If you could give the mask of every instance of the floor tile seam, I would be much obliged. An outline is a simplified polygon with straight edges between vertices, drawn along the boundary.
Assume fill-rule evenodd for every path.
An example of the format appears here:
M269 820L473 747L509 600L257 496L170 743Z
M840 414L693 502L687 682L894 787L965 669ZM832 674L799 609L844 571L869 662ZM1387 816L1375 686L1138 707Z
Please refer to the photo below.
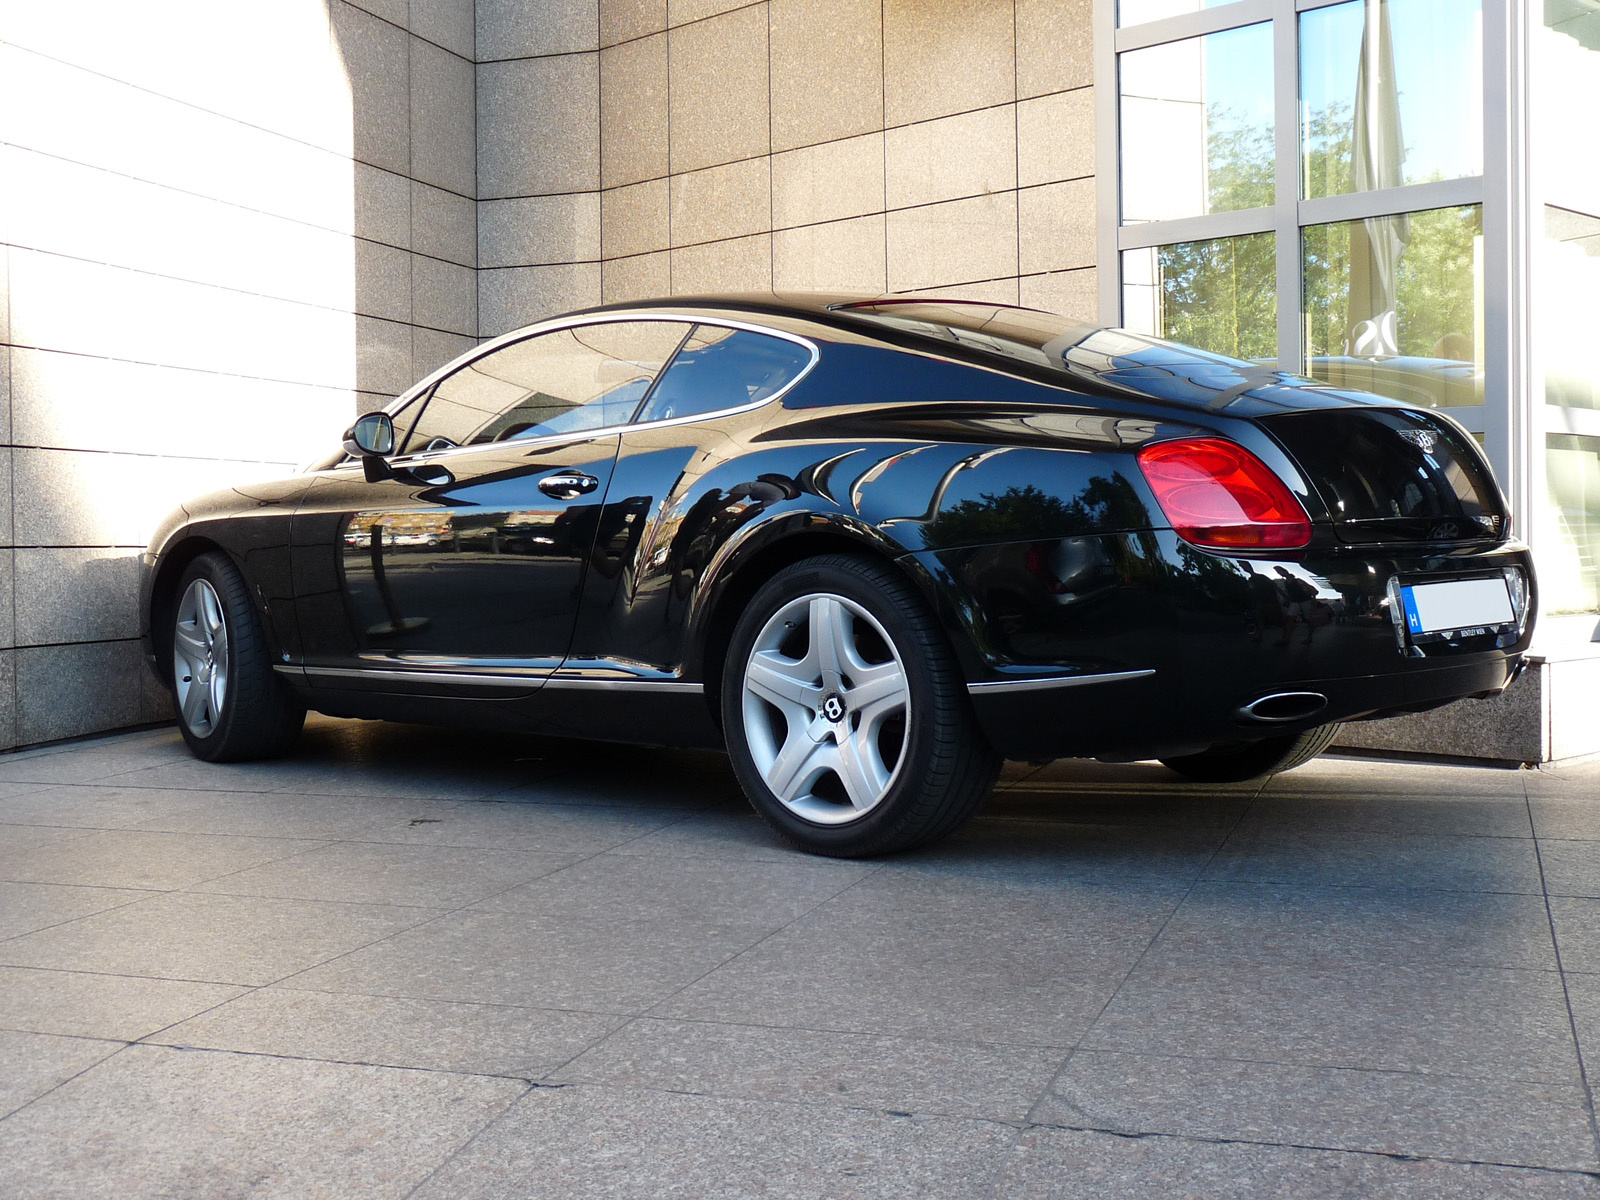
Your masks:
M1493 1168L1588 1178L1600 1181L1600 1160L1591 1168L1554 1166L1442 1155L1398 1152L1301 1142L1208 1136L1157 1130L1132 1131L1103 1127L1061 1124L1042 1121L1029 1121L1027 1128L1115 1137L1130 1140L1161 1140L1213 1146L1242 1146L1349 1155L1400 1162L1432 1162L1460 1166Z
M471 905L459 905L446 909L424 909L433 913L432 917L412 924L303 968L259 986L272 986L331 964L356 953L361 952L405 934L438 922L458 913L472 911ZM597 856L592 854L553 869L533 879L544 878ZM503 894L532 880L506 887L486 898ZM309 902L314 903L347 903L343 902ZM399 906L374 906L373 907L399 907Z
M224 981L176 976L141 975L124 972L94 970L78 967L58 967L29 964L0 962L0 970L21 970L70 975L86 975L105 978L122 979L150 982L238 988L242 990L252 990L266 985L253 984L230 980Z
M494 1001L452 998L404 992L364 990L356 991L288 984L284 981L294 979L296 974L263 984L235 985L249 988L250 992L265 991L289 991L339 997L410 1001L424 1003L462 1005L611 1019L623 1022L631 1021L641 1014L637 1010L583 1008L549 1005L519 1004L507 1001ZM233 1000L247 998L241 995Z
M1566 1009L1573 1054L1584 1094L1593 1148L1596 1158L1600 1160L1600 1121L1597 1117L1594 1090L1589 1074L1565 969L1560 940L1557 932L1540 841L1536 838L1534 842L1535 855L1545 902L1548 932L1561 982L1562 997ZM1532 799L1524 779L1523 784L1524 797L1531 824L1532 820Z
M884 869L881 865L875 865L858 877L795 914L791 919L769 930L766 934L736 950L680 986L655 1000L640 1011L631 1014L629 1019L599 1039L546 1072L540 1077L541 1081L550 1079L584 1054L599 1048L631 1027L638 1020L652 1015L656 1009L670 1002L712 974L758 948L818 910L874 877Z
M207 886L211 881L202 882L170 890L166 895L208 896L235 899L339 906L368 909L394 909L424 911L442 915L449 912L459 911L457 907L386 901L345 900L322 897L315 898L246 892L234 892L214 889Z
M184 1053L223 1054L246 1058L313 1063L466 1078L488 1079L521 1083L533 1087L533 1080L526 1076L480 1071L470 1071L353 1059L331 1058L307 1054L293 1054L196 1044L187 1042L154 1040L167 1030L162 1030L136 1040L128 1045L178 1051Z
M409 1200L429 1184L436 1175L451 1163L466 1153L478 1140L520 1107L529 1095L540 1088L539 1084L527 1083L521 1093L509 1100L501 1110L493 1115L452 1150L445 1154L416 1184L406 1191L401 1200Z
M1255 883L1275 886L1321 888L1339 887L1355 891L1382 892L1395 890L1378 884L1362 884L1352 883L1338 884L1297 882L1294 878L1275 876L1253 877L1233 877L1218 875L1203 875L1197 882L1204 884L1215 883ZM1520 891L1501 888L1428 887L1404 889L1418 893L1445 895L1523 896L1538 897L1543 891Z
M17 1107L0 1114L0 1124L12 1118L48 1097L58 1090L108 1062L112 1059L127 1052L131 1044L123 1043L103 1057L73 1073Z
M1072 1046L1053 1043L954 1037L931 1037L820 1025L782 1025L740 1020L723 1020L701 1017L653 1014L647 1011L630 1016L629 1024L685 1024L713 1028L789 1033L814 1034L831 1037L853 1038L914 1043L920 1045L966 1049L1042 1051L1065 1055L1072 1050Z
M134 888L122 888L106 885L39 883L35 886L65 886L98 887L108 891L113 890L142 891L144 895L102 908L90 913L82 914L23 933L0 937L0 947L23 938L61 928L76 922L119 910L174 894L174 890ZM0 962L0 966L13 965ZM28 884L34 881L20 881ZM7 880L2 882L20 882Z
M122 825L61 825L42 822L7 821L0 816L0 827L41 828L79 830L86 834L101 833L145 833L160 836L197 837L222 837L239 839L281 841L334 840L325 835L321 838L288 834L225 834L175 829L148 828L146 824Z
M263 867L282 863L323 848L334 843L327 840L315 840L305 839L304 844L281 855L248 865L187 882L172 890L176 892L188 892L192 894L204 894L194 891L204 885L227 879L238 874ZM160 836L228 836L226 835L156 835ZM255 840L266 841L279 841L287 839L274 839L262 838Z
M1093 1055L1131 1059L1146 1059L1167 1062L1187 1062L1270 1067L1298 1070L1412 1078L1426 1080L1454 1080L1473 1083L1500 1082L1547 1086L1578 1082L1576 1075L1563 1079L1542 1075L1509 1074L1498 1071L1486 1074L1470 1074L1465 1072L1357 1065L1346 1062L1249 1057L1226 1055L1183 1054L1120 1049L1103 1046L1081 1044L1073 1048L1073 1057Z
M1253 794L1231 829L1220 838L1206 863L1202 865L1181 895L1175 899L1166 917L1152 934L1141 951L1110 990L1099 1010L1086 1024L1060 1066L1036 1096L1028 1111L1027 1117L1030 1121L1041 1103L1055 1092L1056 1084L1070 1068L1078 1050L1090 1036L1123 989L1205 877L1207 868L1214 863L1248 813L1270 784L1272 777L1268 775L1255 789Z

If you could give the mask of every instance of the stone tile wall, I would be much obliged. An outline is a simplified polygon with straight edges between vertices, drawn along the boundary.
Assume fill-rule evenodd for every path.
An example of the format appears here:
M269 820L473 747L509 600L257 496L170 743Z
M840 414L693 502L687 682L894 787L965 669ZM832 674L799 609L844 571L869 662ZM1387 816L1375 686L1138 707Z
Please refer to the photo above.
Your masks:
M73 5L11 4L0 9L0 496L0 749L165 717L166 703L145 675L137 643L136 558L158 520L184 496L271 475L325 452L358 408L371 407L474 342L478 331L476 269L475 37L473 0L247 0L222 5L205 0L87 0Z
M484 337L578 305L711 290L905 290L926 288L1093 315L1095 305L1091 0L546 0L536 20L512 0L478 0L479 313Z

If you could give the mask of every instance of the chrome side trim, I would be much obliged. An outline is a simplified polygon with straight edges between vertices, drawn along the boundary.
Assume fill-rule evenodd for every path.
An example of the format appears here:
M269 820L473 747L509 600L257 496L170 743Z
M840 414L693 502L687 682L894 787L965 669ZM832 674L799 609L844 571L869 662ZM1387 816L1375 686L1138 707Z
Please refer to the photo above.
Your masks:
M975 695L1035 691L1082 686L1147 677L1156 674L1154 669L1139 670L1089 675L1032 679L988 681L967 684L968 692Z
M704 683L673 680L630 679L594 679L551 675L543 672L431 671L379 668L302 667L285 664L274 664L275 671L292 676L330 678L354 678L395 682L444 683L501 687L570 689L574 690L656 692L679 694L699 694L704 692Z
M595 679L555 676L550 676L545 683L546 688L606 691L652 692L699 694L704 692L704 683L669 680L633 679Z

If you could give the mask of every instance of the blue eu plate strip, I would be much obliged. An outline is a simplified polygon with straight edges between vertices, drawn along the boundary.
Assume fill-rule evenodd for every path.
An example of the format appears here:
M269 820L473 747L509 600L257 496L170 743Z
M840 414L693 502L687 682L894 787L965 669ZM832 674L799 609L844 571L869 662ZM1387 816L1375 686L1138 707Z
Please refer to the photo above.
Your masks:
M1416 606L1413 590L1411 587L1401 587L1401 594L1403 606L1406 617L1408 630L1412 633L1420 633L1424 632L1422 622Z

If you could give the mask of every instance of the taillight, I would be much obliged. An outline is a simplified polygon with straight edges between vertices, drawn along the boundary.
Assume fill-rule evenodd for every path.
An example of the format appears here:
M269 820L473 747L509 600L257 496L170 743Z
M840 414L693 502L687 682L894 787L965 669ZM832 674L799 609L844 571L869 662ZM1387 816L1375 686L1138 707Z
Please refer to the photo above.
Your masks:
M1209 438L1168 441L1145 446L1137 455L1139 466L1174 530L1189 543L1216 549L1263 549L1304 547L1310 540L1312 525L1300 504L1268 466L1242 446L1226 440Z

